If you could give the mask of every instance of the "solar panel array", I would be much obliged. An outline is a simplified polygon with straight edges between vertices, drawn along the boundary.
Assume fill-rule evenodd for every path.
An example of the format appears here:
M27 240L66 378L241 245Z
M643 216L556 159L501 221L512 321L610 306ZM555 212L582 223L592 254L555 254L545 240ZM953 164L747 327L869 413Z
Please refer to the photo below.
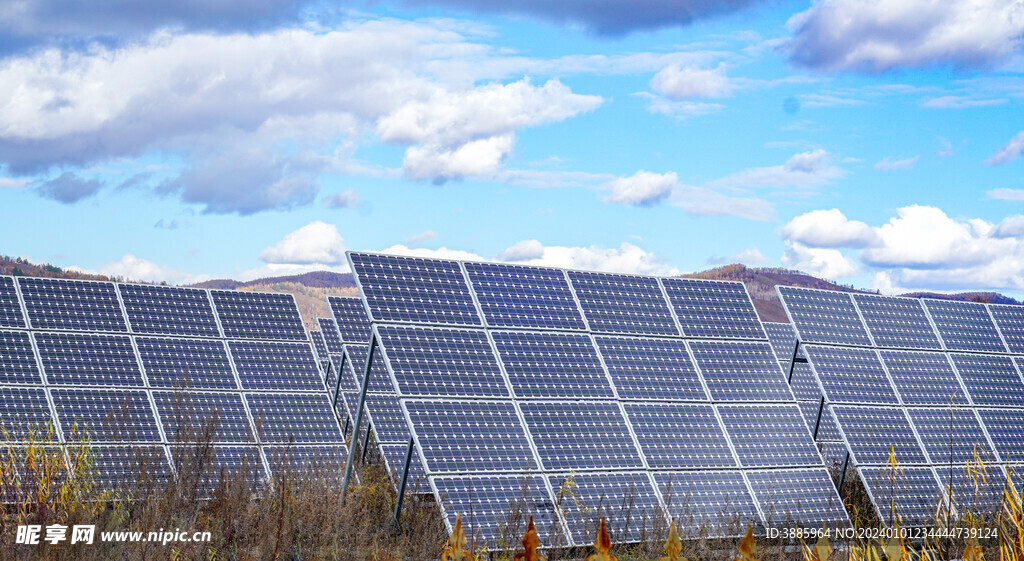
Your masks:
M1006 468L1018 472L1024 457L1024 380L1020 368L1024 350L1024 308L1017 306L846 293L780 286L776 288L798 333L801 345L837 423L837 429L882 519L890 523L898 516L904 524L918 524L934 514L944 495L943 489L953 487L952 508L958 511L997 505ZM988 480L1000 483L982 490L979 498L966 468L981 461L988 467ZM895 483L887 466L891 450L905 471ZM894 491L907 500L905 511L893 513L890 500ZM964 500L970 486L971 500Z
M712 535L741 535L747 524L849 525L849 521L747 293L741 283L583 272L548 268L349 253L377 342L368 397L386 395L400 405L407 428L415 437L425 473L450 526L459 512L466 527L470 507L482 517L469 531L493 543L511 504L526 516L535 515L544 544L582 545L590 542L596 521L606 514L616 540L633 541L646 529L665 526L669 516L686 514L711 526ZM806 511L792 507L802 502L818 505ZM810 480L815 485L798 489L795 483Z
M184 466L194 443L209 423L215 423L214 464L237 465L246 457L257 475L268 470L267 446L293 447L299 455L314 447L344 450L344 439L325 395L314 354L292 295L43 278L0 277L0 424L18 440L27 439L26 429L52 426L60 443L90 438L101 485L121 485L143 459L149 472L163 477Z

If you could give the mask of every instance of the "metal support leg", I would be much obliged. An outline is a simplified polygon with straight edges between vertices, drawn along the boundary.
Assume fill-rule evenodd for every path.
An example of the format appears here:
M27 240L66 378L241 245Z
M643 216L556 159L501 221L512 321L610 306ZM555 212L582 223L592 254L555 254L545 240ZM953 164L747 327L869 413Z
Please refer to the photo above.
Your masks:
M820 403L816 422L813 433L813 438L816 442L817 439L822 417L825 404L825 399L823 396Z
M365 464L367 456L367 452L369 447L370 436L373 428L371 424L368 423L366 434L363 441L362 445L361 456L361 463Z
M371 340L364 372L358 405L355 418L352 440L350 441L349 452L344 475L341 502L344 505L349 483L354 466L356 445L355 444L359 437L363 415L364 406L371 373L371 368L377 343L375 336Z
M841 491L845 478L850 458L850 454L851 453L847 452L843 465L840 478L839 485L837 491L841 493Z
M796 361L799 351L800 345L799 339L795 344L792 356L791 357L789 370L788 377L788 382L791 386L795 369L795 365Z
M341 380L344 370L346 363L346 359L347 353L343 353L341 356L341 361L340 361L336 378L336 386L334 389L333 396L332 405L336 410L339 397L341 384Z
M396 530L398 529L401 511L406 487L412 458L414 450L414 439L410 437L406 454L402 476L397 494L394 516L394 525Z

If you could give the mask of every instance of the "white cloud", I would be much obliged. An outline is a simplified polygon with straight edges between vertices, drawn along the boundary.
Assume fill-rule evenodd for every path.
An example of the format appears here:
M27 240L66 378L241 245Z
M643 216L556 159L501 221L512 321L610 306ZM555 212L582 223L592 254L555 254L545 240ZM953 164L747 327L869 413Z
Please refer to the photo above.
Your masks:
M855 262L840 251L836 249L818 248L808 247L797 242L789 241L787 245L787 249L782 258L782 264L786 267L799 270L824 279L837 279L854 275L861 271Z
M617 204L649 206L660 202L668 197L678 183L677 175L672 172L660 174L640 170L632 176L616 178L605 186L611 192L604 197L604 201Z
M422 232L409 235L405 237L405 242L410 245L416 245L424 242L433 240L437 238L437 233L431 230L427 230Z
M544 246L540 241L533 239L531 240L523 240L503 250L496 255L496 259L500 261L528 261L542 258L544 253Z
M722 65L715 69L704 69L689 67L681 68L677 65L670 65L658 72L651 80L649 84L652 90L672 100L682 100L698 98L719 98L731 95L734 86L725 74Z
M1004 164L1018 159L1024 149L1024 130L1016 135L1005 145L988 159L984 162L989 166Z
M321 204L328 208L352 208L360 205L361 198L358 192L353 189L349 189L342 192L326 197L321 200Z
M959 109L990 106L1003 104L1008 101L1005 99L980 99L970 97L951 95L929 98L922 102L921 106L926 108L949 109Z
M506 261L529 265L546 266L609 272L663 275L680 275L679 270L666 264L659 258L635 245L624 242L617 248L604 248L599 246L579 247L555 246L543 246L538 240L529 240L518 243L499 254Z
M943 137L938 137L938 141L940 145L937 155L944 158L952 156L954 154L954 150L952 145L949 140Z
M448 248L443 246L437 249L417 248L411 248L400 244L396 244L379 251L386 254L419 257L457 260L478 261L490 261L473 252Z
M932 0L823 0L813 4L811 8L790 18L788 25L794 36L784 47L794 63L820 70L840 71L879 72L900 67L920 67L940 65L968 68L992 66L1007 60L1020 45L1024 29L1024 4L1016 0L973 0L958 2L939 2Z
M748 248L731 256L723 257L712 257L707 260L707 263L713 265L720 265L738 263L749 265L764 265L772 261L764 256L758 248Z
M259 255L259 259L269 264L286 265L338 265L346 262L344 241L335 225L327 224L321 221L314 221L299 229L288 234L274 246L264 249Z
M844 106L857 106L866 104L865 100L849 97L845 97L829 94L802 94L797 96L797 98L803 106L814 108Z
M894 159L890 157L885 157L873 166L875 170L892 171L899 171L911 169L919 159L919 156L909 157L911 158L899 159Z
M787 187L808 188L820 186L845 175L847 171L835 165L833 155L821 148L793 155L784 165L748 169L708 183L708 187L762 187L783 188Z
M26 186L31 182L27 179L17 179L5 177L0 177L0 188L18 188Z
M947 268L973 266L992 261L1008 245L992 237L992 225L979 220L959 221L950 218L939 208L915 205L898 209L897 215L875 230L879 239L876 244L861 251L861 258L864 262L878 267L933 268Z
M996 188L998 189L993 189L986 192L986 196L991 199L1011 201L1014 202L1024 202L1024 189L1002 188Z
M795 217L781 229L782 236L786 239L798 243L802 246L814 248L858 247L867 247L876 241L876 235L872 228L863 222L849 220L838 208L827 210L816 210Z
M724 106L717 103L698 102L687 100L672 100L646 92L640 92L634 95L648 100L647 110L652 113L659 114L678 119L682 119L704 115L719 112Z
M113 277L120 277L130 281L163 282L174 285L187 284L202 282L211 278L207 275L196 275L172 268L163 266L148 260L137 257L131 254L125 254L119 261L101 266L98 273Z

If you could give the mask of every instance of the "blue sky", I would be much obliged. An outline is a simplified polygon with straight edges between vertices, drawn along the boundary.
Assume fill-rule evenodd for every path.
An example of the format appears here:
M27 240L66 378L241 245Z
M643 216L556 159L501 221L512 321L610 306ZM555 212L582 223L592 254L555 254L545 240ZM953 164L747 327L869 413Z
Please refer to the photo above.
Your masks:
M251 278L323 269L347 271L344 250L367 250L657 274L688 272L730 262L791 268L882 292L981 289L1024 295L1024 112L1024 9L1019 2L986 0L952 4L922 0L731 1L429 0L324 3L283 0L135 4L0 0L0 193L2 253L140 280L186 283L209 278Z

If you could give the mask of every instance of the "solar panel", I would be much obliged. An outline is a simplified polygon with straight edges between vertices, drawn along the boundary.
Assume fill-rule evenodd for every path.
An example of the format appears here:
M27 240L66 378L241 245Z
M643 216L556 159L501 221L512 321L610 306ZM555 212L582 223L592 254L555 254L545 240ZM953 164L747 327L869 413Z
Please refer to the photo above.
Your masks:
M769 322L763 322L762 324L774 352L779 361L789 362L792 358L794 350L797 341L796 334L791 324L787 323ZM800 349L797 356L802 357L804 356L802 349Z
M42 388L35 388L0 386L0 428L8 434L11 441L24 441L31 430L37 438L45 435L48 427L52 422L45 392Z
M574 543L580 545L591 543L597 533L602 517L607 517L607 531L617 542L636 542L647 536L663 531L667 524L658 496L646 474L635 472L613 473L581 473L562 475L552 475L548 477L555 494L555 504L562 512Z
M341 336L338 330L337 324L333 320L325 318L318 318L317 321L321 335L327 348L328 354L341 354L343 351L343 345ZM367 338L369 332L367 331Z
M802 342L870 346L872 342L849 293L797 288L777 285L777 290Z
M559 333L503 332L493 331L492 335L499 355L516 396L520 398L614 398L614 394L591 339L588 335Z
M693 538L702 535L708 537L728 537L742 535L749 521L756 527L761 526L756 507L740 472L736 471L682 471L678 472L654 472L653 477L671 518L675 519L678 530L686 537Z
M960 516L964 517L971 512L975 517L982 516L988 520L994 520L1002 509L1002 502L1004 489L1007 480L1003 471L999 466L986 466L987 478L970 476L963 465L950 466L946 465L937 465L934 470L943 488L951 490L949 501Z
M923 301L947 350L996 352L1003 353L1007 351L985 306L979 303L928 299Z
M486 333L482 330L439 328L426 328L387 325L378 327L381 343L387 354L387 360L398 386L399 393L404 396L497 397L509 397L509 391Z
M392 393L396 392L379 350L374 354L374 360L371 365L371 373L368 391L378 393ZM347 368L351 366L356 386L352 389L357 389L363 380L369 345L345 344L350 359L347 363Z
M544 328L568 330L582 330L586 327L563 272L558 269L531 267L503 264L466 262L465 268L487 324L493 327Z
M329 402L325 394L265 394L247 393L245 397L256 425L261 442L285 444L292 443L343 443L343 437Z
M458 262L374 254L349 253L349 258L372 318L379 321L394 321L431 324L482 325L467 284Z
M329 360L329 353L323 336L321 331L309 331L308 334L313 345L314 352L319 362L320 361L325 361Z
M673 468L736 467L736 463L712 406L651 403L626 403L624 407L629 421L635 432L648 467L652 469Z
M9 384L39 384L43 382L28 333L21 331L0 330L0 383Z
M389 474L396 485L400 483L404 467L408 443L405 444L383 444L379 446ZM426 473L423 468L421 457L417 446L414 446L413 455L410 462L407 484L421 492L428 492Z
M978 409L977 411L988 434L993 442L1001 462L1020 462L1024 461L1024 413L1023 409Z
M19 277L18 282L32 329L43 329L125 332L127 328L115 288L112 283L103 282L42 278Z
M425 467L429 474L509 471L514 472L532 471L537 468L527 439L511 402L487 401L433 401L407 400L402 402L416 433L416 440L424 457Z
M258 448L254 446L236 446L171 446L170 451L179 479L186 482L186 493L192 494L201 499L209 498L217 491L223 492L228 482L241 480L250 488L255 489L267 476Z
M854 460L857 465L884 465L888 462L891 450L899 464L923 464L928 462L921 449L913 430L902 409L883 407L861 407L836 405L831 408L837 422L844 434Z
M880 351L880 355L905 405L934 405L967 404L967 399L945 353L901 351Z
M309 480L324 480L330 482L342 474L347 460L347 448L343 443L333 445L298 445L265 447L264 452L273 473L279 476L283 473L289 478Z
M1016 305L987 304L988 309L996 324L1010 352L1016 354L1024 354L1024 306Z
M229 341L228 346L244 390L274 390L323 391L323 386L316 361L308 344L275 342Z
M120 284L118 288L133 332L144 334L219 337L220 333L207 292L199 289L146 285Z
M68 440L79 440L87 438L94 442L157 442L161 440L156 420L146 393L140 390L54 389L51 393L63 433Z
M862 467L858 470L880 518L887 525L893 525L895 520L900 527L921 527L934 519L943 502L943 491L930 467L900 467L896 468L880 467Z
M167 440L172 443L189 444L202 442L231 443L256 442L240 395L236 393L182 392L152 392Z
M705 401L709 398L691 360L684 341L671 339L597 336L595 341L620 398L625 399L656 400Z
M631 469L644 467L624 418L617 404L613 402L572 402L555 403L541 402L523 402L520 406L528 429L540 457L543 469L548 470L606 469Z
M211 290L210 293L225 336L231 338L268 339L293 340L300 341L305 340L305 330L292 294Z
M664 278L662 282L685 336L692 337L765 339L766 337L753 305L742 283L696 279Z
M809 363L797 363L792 366L792 375L790 379L790 388L797 400L801 400L819 402L822 396L821 387L815 374ZM789 375L788 371L784 369L784 375Z
M1011 406L1020 407L1024 406L1024 384L1014 364L1021 365L1016 358L1001 356L949 353L951 359L975 405Z
M769 344L757 342L702 341L690 341L689 345L698 368L706 383L712 399L716 401L792 401L794 397Z
M172 476L169 464L163 447L159 446L90 446L89 456L94 477L94 491L123 491L127 489L145 489L148 485L155 489L167 483Z
M567 271L570 281L591 330L597 332L679 336L679 331L657 279L649 277L578 271Z
M733 447L743 467L772 467L818 465L822 461L798 407L794 405L722 405L717 408Z
M941 349L942 347L919 299L863 294L854 294L853 297L864 321L870 332L876 346L886 347L926 349Z
M834 418L828 405L826 405L822 409L820 401L801 401L797 403L800 409L808 428L813 436L816 424L818 424L817 441L838 441L842 439Z
M851 526L843 503L836 493L832 479L824 468L813 469L779 470L748 472L747 477L753 490L756 500L770 527L781 528L791 528L795 526L805 529L820 529L824 526L830 528L846 528Z
M95 385L144 386L142 374L129 337L121 336L68 333L35 333L35 339L46 378L50 384L65 385Z
M866 349L824 347L817 345L806 345L804 349L824 391L827 401L831 403L898 404L898 398L875 351Z
M439 501L447 526L453 529L457 515L461 514L464 533L479 545L487 544L489 548L500 549L503 544L515 544L525 532L527 521L533 516L537 534L542 546L550 546L552 537L563 533L555 512L554 505L542 478L528 475L506 476L448 476L431 478L437 490Z
M947 464L951 462L960 465L979 458L986 463L993 461L995 457L990 448L986 437L972 409L944 408L908 408L908 414L933 464Z
M409 429L401 405L396 395L367 394L364 406L370 420L378 442L394 442L407 443L409 436ZM355 415L355 407L358 403L358 393L355 393L351 403L352 407L351 412Z
M328 296L328 301L332 314L340 333L342 340L347 343L367 344L370 336L371 325L367 315L366 309L361 298Z
M150 387L172 388L238 389L224 343L218 340L186 339L159 337L136 337L135 340Z
M21 307L16 290L14 278L6 276L0 276L0 327L17 327L21 328L26 326Z

